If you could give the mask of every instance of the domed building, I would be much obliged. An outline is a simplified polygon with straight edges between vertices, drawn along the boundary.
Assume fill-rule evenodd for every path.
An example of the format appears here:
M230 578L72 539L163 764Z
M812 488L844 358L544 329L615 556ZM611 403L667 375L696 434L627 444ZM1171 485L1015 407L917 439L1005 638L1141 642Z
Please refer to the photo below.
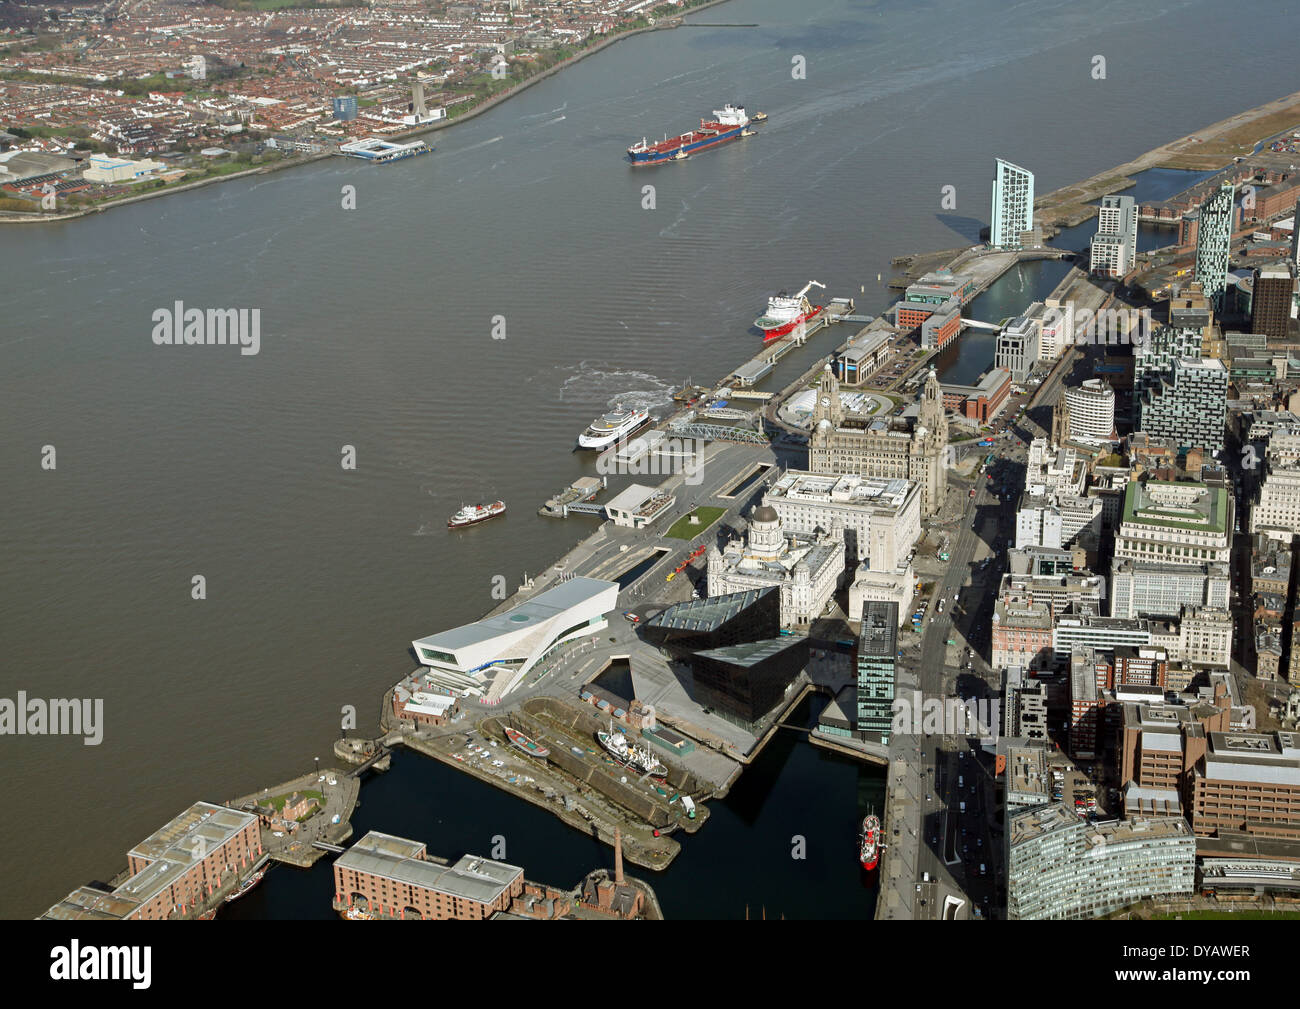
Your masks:
M820 380L809 440L809 471L819 474L857 474L869 477L901 478L916 482L921 486L923 515L932 516L941 510L948 487L944 453L948 445L948 426L942 391L935 372L931 369L924 384L916 417L871 417L846 413L839 394L839 383L829 365Z
M829 530L810 536L785 533L776 510L769 505L761 505L750 513L745 540L732 540L721 550L715 545L708 553L707 576L707 595L711 597L771 586L780 588L781 625L807 624L820 615L831 600L845 570L845 535L842 521L836 519Z

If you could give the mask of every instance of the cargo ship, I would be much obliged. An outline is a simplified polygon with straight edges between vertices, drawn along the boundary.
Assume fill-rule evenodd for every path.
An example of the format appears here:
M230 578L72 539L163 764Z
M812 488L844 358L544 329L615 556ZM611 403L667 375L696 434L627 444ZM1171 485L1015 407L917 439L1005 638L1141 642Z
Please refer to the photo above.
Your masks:
M486 521L505 513L506 507L502 501L498 501L488 504L479 504L464 506L447 521L448 528L460 528Z
M672 160L681 160L692 153L748 134L745 129L751 121L744 108L726 104L722 110L714 110L712 120L701 119L699 128L672 138L666 137L660 142L650 142L644 138L628 147L628 155L633 165L657 164Z
M531 756L538 758L546 758L550 752L547 747L541 745L513 727L506 727L504 731L507 738L514 746Z
M859 855L862 868L869 871L876 869L879 863L879 856L881 847L880 836L881 829L879 820L876 814L872 813L863 819Z
M755 321L754 325L763 331L765 342L777 339L788 334L801 324L810 321L820 315L824 310L824 306L812 306L805 295L813 285L824 289L825 285L812 279L795 296L790 296L784 291L769 298L767 312Z
M596 736L601 745L620 762L640 773L646 773L657 778L667 777L668 769L646 750L631 744L621 732L597 732Z
M654 419L647 411L623 408L620 404L614 411L605 414L593 421L578 439L578 447L585 449L602 449L634 433L649 424Z

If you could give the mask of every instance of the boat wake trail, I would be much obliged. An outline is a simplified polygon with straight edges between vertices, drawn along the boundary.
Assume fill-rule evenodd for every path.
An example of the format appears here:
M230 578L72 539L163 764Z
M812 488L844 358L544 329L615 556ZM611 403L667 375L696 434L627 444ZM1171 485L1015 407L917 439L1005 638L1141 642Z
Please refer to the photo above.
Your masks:
M609 408L620 404L626 407L644 410L670 403L675 386L650 373L634 369L606 368L585 360L576 365L557 368L560 378L558 398L561 402L574 401L604 401Z
M505 138L502 135L470 145L466 147L456 150L447 152L445 156L449 156L466 153L499 142Z

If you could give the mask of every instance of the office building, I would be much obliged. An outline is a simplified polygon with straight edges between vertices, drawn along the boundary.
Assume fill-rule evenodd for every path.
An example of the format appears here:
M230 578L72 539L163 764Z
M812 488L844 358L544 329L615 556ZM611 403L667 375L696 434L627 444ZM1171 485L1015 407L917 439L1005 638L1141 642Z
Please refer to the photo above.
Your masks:
M779 637L781 625L780 593L776 585L758 588L672 604L641 625L641 637L678 659L694 652Z
M997 335L994 367L1006 369L1015 383L1023 383L1039 358L1039 337L1042 326L1041 319L1034 318L1025 313L1007 324Z
M1193 566L1230 563L1230 538L1234 528L1231 497L1224 487L1195 482L1149 481L1130 481L1125 489L1124 508L1115 544L1114 559Z
M1029 595L998 598L995 604L991 640L991 663L995 668L1017 666L1027 669L1042 669L1053 662L1054 625L1053 608L1048 602L1036 599Z
M1027 676L1024 666L1010 665L1005 668L1002 711L1003 717L1003 735L1011 738L1022 739L1045 746L1048 742L1047 701L1046 684L1035 677ZM1008 793L1008 804L1013 801Z
M1065 387L1063 397L1068 415L1067 428L1070 437L1094 441L1111 440L1115 434L1115 393L1109 384L1100 379L1087 379L1079 387Z
M920 485L905 479L863 476L856 474L826 475L788 469L764 496L762 503L775 509L785 531L807 536L828 530L838 520L843 530L848 562L865 565L875 571L892 572L905 565L921 533Z
M1123 277L1133 268L1137 247L1138 215L1133 197L1109 195L1102 198L1098 213L1098 229L1091 242L1090 257L1090 272L1096 275L1111 277Z
M1231 581L1228 565L1221 563L1190 565L1137 561L1128 558L1115 560L1112 566L1110 601L1111 616L1120 618L1151 617L1173 618L1179 614L1184 606L1195 607L1204 606L1226 609L1230 604Z
M707 553L707 589L709 598L732 593L772 586L779 588L782 626L806 624L822 613L837 587L845 570L844 528L838 519L833 520L830 529L812 536L786 535L779 515L771 505L762 505L751 512L745 538L731 540L721 550L715 543Z
M752 730L785 696L791 685L808 664L810 653L809 641L806 635L796 634L699 651L687 659L694 681L694 698L698 704L712 708L716 713L748 730Z
M1178 817L1143 817L1131 820L1090 824L1060 802L1024 809L1009 816L1007 844L1007 911L1010 920L1079 919L1096 917L1149 898L1189 897L1194 890L1196 843L1186 822Z
M1300 737L1291 732L1209 732L1207 749L1192 770L1190 812L1193 829L1198 836L1213 836L1220 830L1238 831L1257 836L1300 838Z
M1149 435L1173 439L1182 447L1198 447L1214 454L1223 448L1229 373L1223 362L1214 358L1188 358L1174 360L1170 376L1160 379L1155 387L1147 389L1137 401L1137 428Z
M839 394L839 382L828 367L819 383L809 442L809 471L818 474L848 474L909 480L921 485L921 511L926 518L939 512L947 492L947 469L945 455L948 442L948 425L940 387L933 369L927 375L916 417L873 418L847 412Z
M868 742L888 744L893 716L897 652L898 610L896 603L870 601L864 604L856 657L857 671L857 729L859 737Z
M1291 320L1296 285L1290 263L1283 262L1260 267L1255 271L1251 315L1251 332L1265 335L1268 340L1281 342L1286 340Z
M1235 186L1231 183L1225 183L1201 204L1197 229L1194 278L1217 313L1224 312L1224 294L1227 288L1228 268L1231 238L1233 230Z
M1300 534L1300 469L1292 466L1276 465L1268 461L1258 492L1258 497L1250 511L1249 528L1252 533L1259 533L1281 542L1289 544L1293 536Z
M1021 249L1024 234L1033 228L1034 178L1030 172L1002 159L997 158L992 193L992 206L989 244L994 248L1007 249Z

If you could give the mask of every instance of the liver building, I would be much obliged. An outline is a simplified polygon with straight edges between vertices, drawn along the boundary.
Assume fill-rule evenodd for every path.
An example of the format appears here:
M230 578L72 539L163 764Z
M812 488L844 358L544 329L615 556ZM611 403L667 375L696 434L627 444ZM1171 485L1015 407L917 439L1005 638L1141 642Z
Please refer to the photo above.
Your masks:
M924 515L934 515L941 509L946 494L948 429L941 387L932 368L924 384L916 416L874 418L845 412L839 396L839 383L828 365L819 384L809 440L809 470L821 474L859 474L863 476L902 478L917 482L921 489L921 507Z

